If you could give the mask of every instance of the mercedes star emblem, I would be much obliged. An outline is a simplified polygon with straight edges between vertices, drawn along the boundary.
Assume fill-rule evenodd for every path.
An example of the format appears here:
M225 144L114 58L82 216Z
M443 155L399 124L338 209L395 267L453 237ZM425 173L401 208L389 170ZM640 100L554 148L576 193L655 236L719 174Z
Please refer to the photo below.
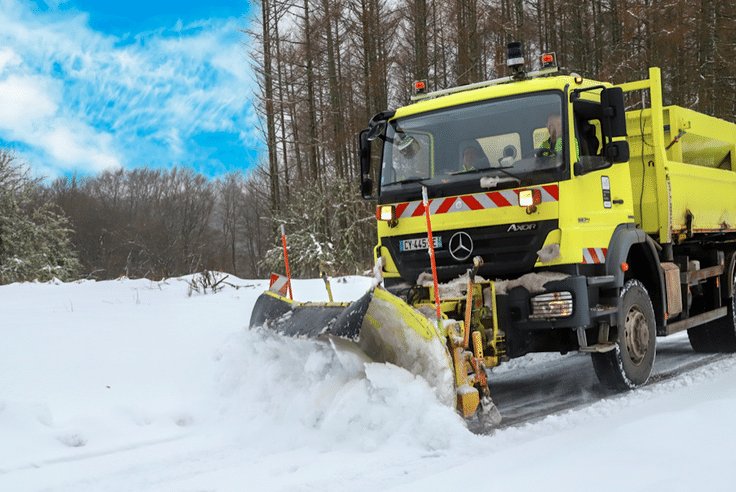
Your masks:
M448 245L451 256L458 261L464 261L472 255L473 249L473 242L469 234L465 232L457 232L451 237Z

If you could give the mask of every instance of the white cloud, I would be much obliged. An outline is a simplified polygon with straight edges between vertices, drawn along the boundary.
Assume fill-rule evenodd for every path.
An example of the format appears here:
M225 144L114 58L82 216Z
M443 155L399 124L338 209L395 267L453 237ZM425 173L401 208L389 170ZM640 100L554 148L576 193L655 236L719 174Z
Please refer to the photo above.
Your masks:
M26 76L11 75L7 79L0 81L0 112L3 116L0 120L0 127L4 128L9 131L15 131L21 133L32 133L33 129L39 122L51 117L57 112L57 104L49 97L52 92L49 85L45 79Z
M0 130L12 140L36 147L62 164L72 168L79 167L88 170L97 170L120 165L119 161L110 147L111 139L109 134L98 132L87 125L59 114L59 107L55 100L61 99L58 81L45 77L36 77L11 75L7 79L0 81L0 112L3 116L0 120Z
M139 165L155 158L177 158L186 161L188 152L194 152L193 137L207 132L254 133L252 128L244 127L252 117L249 95L252 82L238 30L243 27L237 19L211 19L186 25L179 21L170 27L119 38L94 31L89 27L87 14L58 12L33 13L27 4L16 0L0 0L0 112L0 138L20 142L33 149L34 159L47 159L38 166L65 172L75 169L85 172L118 165ZM177 164L173 161L158 164Z
M111 138L108 134L102 134L95 132L88 133L90 129L83 127L81 131L65 126L56 128L44 135L41 145L48 153L60 161L74 165L81 162L86 163L88 170L97 171L113 167L119 167L120 163L116 157L112 156L108 148Z
M1 75L6 65L11 66L18 65L21 61L20 57L9 47L0 47L0 75Z

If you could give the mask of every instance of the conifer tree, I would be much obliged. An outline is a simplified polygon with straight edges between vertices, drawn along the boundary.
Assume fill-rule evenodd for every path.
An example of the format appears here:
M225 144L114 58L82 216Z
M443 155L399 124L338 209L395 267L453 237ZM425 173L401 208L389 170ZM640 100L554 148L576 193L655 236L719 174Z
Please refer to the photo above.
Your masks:
M37 205L32 202L33 194L37 187L38 180L30 177L28 166L13 153L0 149L0 284L32 280L48 281L55 277L63 281L76 280L80 266L70 239L71 230L66 219L55 212L53 204L45 203Z

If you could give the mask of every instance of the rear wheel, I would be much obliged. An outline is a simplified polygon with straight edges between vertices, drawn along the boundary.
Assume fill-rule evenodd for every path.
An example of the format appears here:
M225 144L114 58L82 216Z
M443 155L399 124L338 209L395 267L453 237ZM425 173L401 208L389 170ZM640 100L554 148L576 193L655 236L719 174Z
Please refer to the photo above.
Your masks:
M727 306L727 315L697 327L688 330L688 335L692 348L697 352L707 353L718 352L736 352L736 296L732 295Z
M650 376L655 356L656 344L656 325L654 311L647 290L640 281L633 279L627 282L621 292L621 307L618 320L616 348L608 352L591 354L594 368L599 381L608 387L614 389L631 389L644 385Z

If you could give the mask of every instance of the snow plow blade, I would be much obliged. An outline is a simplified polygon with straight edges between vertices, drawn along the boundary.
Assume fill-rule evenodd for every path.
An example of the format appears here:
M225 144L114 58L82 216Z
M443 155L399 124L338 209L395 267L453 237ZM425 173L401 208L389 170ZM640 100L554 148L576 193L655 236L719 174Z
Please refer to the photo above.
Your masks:
M289 336L314 338L326 335L331 335L354 341L358 339L362 322L372 297L372 292L368 293L353 303L317 302L296 302L269 291L258 297L252 313L250 323L251 327L263 325L278 332Z
M400 299L378 287L370 290L359 299L351 303L321 302L296 302L269 291L264 292L257 301L251 314L250 327L261 326L289 336L313 338L337 337L352 342L375 362L387 362L403 368L415 375L421 375L432 387L440 401L454 407L457 402L455 368L447 346L447 334L440 332L436 322L431 321Z
M471 323L451 319L443 312L441 322L427 317L409 304L380 287L374 287L353 303L319 302L296 302L267 290L256 301L250 320L250 327L262 326L288 336L330 340L335 348L357 349L374 362L393 364L425 379L433 389L439 401L454 408L464 418L478 417L481 422L494 425L500 422L501 416L490 398L485 370L485 360L496 365L497 353L485 359L481 333L476 330L472 334L464 328ZM467 306L473 306L473 292L481 296L482 286L469 284ZM443 300L440 305L450 311L457 310L459 298ZM491 281L489 291L495 307L495 289ZM434 305L420 302L423 310ZM472 351L468 342L473 339ZM472 312L467 310L467 320Z

